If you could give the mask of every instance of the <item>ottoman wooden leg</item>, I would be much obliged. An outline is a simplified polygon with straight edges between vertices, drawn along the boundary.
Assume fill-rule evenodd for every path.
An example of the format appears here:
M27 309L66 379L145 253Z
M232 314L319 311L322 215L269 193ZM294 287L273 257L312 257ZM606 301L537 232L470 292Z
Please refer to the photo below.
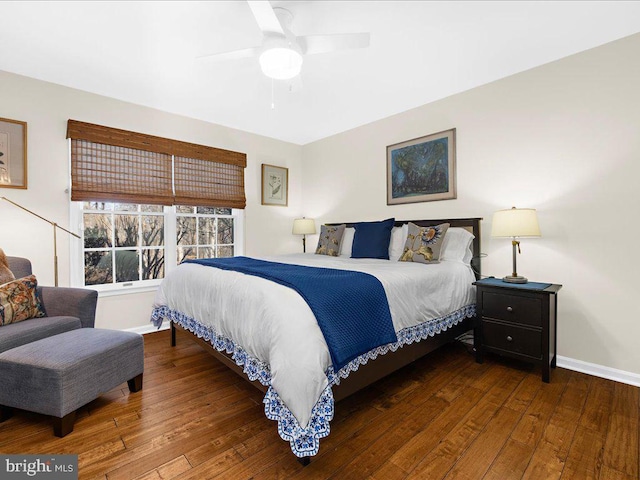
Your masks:
M131 379L127 381L130 392L134 393L137 392L142 389L143 381L143 375L142 373Z
M74 424L75 418L75 410L61 418L57 417L53 417L54 431L55 436L62 438L73 431Z
M13 413L13 409L9 407L4 406L0 406L0 422L3 422L7 420L12 417Z

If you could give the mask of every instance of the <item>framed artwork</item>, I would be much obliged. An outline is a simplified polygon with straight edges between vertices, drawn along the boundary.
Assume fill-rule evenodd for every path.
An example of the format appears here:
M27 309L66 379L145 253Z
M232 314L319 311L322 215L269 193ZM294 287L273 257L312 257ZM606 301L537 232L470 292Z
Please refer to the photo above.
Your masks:
M27 189L27 126L26 122L0 118L0 187L11 188Z
M455 128L445 131L410 140L387 147L387 205L455 199L456 195Z
M262 163L262 205L288 206L288 169L283 167L279 167Z

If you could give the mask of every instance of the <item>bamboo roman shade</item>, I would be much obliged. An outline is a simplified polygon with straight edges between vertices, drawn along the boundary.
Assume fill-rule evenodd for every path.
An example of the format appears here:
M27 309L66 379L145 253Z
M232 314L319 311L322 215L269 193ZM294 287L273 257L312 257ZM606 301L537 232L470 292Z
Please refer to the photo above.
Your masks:
M184 157L174 157L174 166L175 196L174 202L177 205L210 206L238 208L244 208L246 203L244 189L244 174L242 166Z
M244 169L246 165L246 155L241 153L76 121L68 120L67 138L71 138L71 151L72 201L111 201L148 204L209 206L233 208L244 208L246 204L244 185Z

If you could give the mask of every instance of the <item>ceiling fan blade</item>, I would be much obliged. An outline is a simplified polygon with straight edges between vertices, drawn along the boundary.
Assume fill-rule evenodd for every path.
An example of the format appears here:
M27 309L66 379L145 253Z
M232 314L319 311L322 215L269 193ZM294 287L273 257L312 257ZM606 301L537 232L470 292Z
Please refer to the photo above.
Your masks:
M284 34L284 31L269 1L247 1L258 24L260 28L263 32Z
M250 48L225 52L212 54L209 54L196 57L196 59L200 60L204 60L212 62L216 62L233 60L252 57L257 55L261 47L254 47Z
M365 48L369 46L370 40L370 33L352 33L350 34L334 34L316 35L298 36L296 38L303 52L308 55L331 52L340 50L360 48Z

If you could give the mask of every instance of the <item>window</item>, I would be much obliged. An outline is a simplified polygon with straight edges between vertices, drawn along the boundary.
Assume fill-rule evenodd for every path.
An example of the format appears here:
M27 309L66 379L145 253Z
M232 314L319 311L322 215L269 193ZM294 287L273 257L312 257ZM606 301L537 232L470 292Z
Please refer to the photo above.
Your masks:
M228 209L205 207L191 207L177 206L176 229L177 253L178 264L187 259L216 257L217 258L234 256L234 219L231 215L232 209Z
M158 285L165 274L182 261L193 258L228 257L241 252L242 211L229 208L176 206L166 207L154 205L100 202L73 202L82 228L82 252L77 255L84 260L80 269L82 273L74 284L105 290L122 290L127 287L144 287Z
M71 204L71 222L79 224L83 232L81 250L72 253L72 284L107 290L152 286L159 284L164 275L183 260L191 258L228 257L242 253L243 212L246 202L244 187L244 170L246 166L246 154L82 122L68 120L67 136L70 140Z
M164 277L165 251L164 207L155 205L140 205L98 202L83 202L83 231L84 285L103 285L117 283L130 283L139 281L160 279Z

